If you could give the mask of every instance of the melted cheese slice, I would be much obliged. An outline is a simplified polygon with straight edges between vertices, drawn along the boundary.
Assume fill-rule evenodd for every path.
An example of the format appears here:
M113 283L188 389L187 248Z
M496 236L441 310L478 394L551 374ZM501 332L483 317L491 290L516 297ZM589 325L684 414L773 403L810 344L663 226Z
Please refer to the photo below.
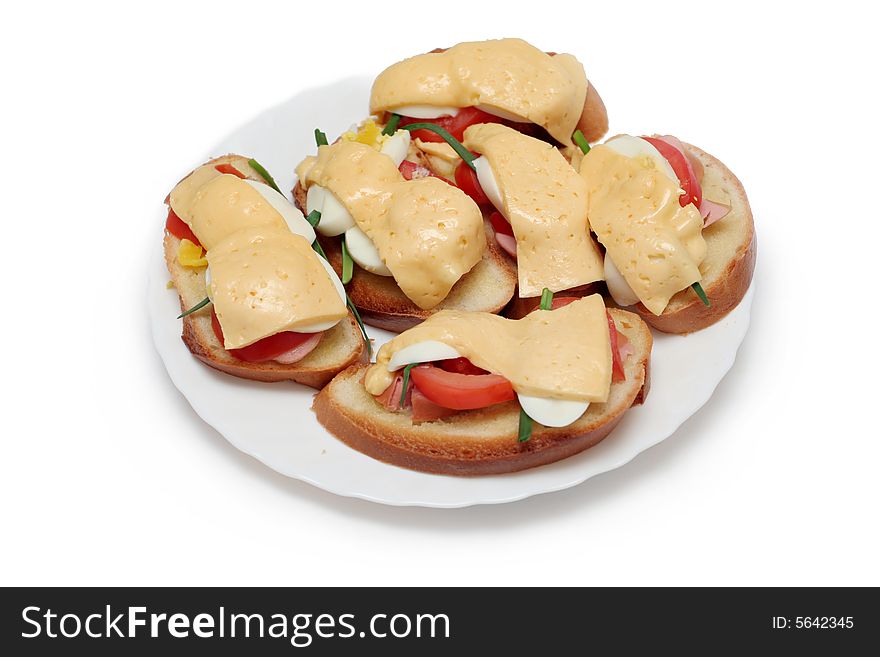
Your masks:
M480 261L486 246L482 214L472 199L458 189L436 178L425 178L406 181L389 158L370 147L356 142L341 141L332 145L319 147L317 158L296 170L306 186L317 184L331 191L349 212L359 227L375 245L382 260L405 295L421 308L431 309L445 299L454 284Z
M207 259L211 272L210 295L224 335L225 349L237 349L283 331L296 331L298 327L339 320L347 315L346 307L328 273L306 239L289 231L286 227L263 225L244 228L227 236L207 251Z
M176 215L189 224L191 213L191 208L199 189L214 178L224 175L217 171L216 166L223 164L229 164L248 178L261 181L261 176L250 166L248 158L237 155L226 155L199 167L189 174L176 185L169 195L169 203Z
M626 157L603 145L593 147L583 159L580 172L588 186L588 213L590 224L616 266L641 302L655 315L661 314L673 295L701 279L699 267L706 255L706 243L702 236L702 218L693 203L681 208L679 185L658 169L652 158L646 156Z
M461 43L443 52L418 55L390 66L377 77L371 90L370 111L375 114L411 105L454 107L482 106L487 111L516 116L540 125L561 144L571 145L571 137L582 114L588 86L583 67L573 56L565 54L549 55L520 39L502 39L486 41Z
M555 147L500 124L479 124L469 127L464 134L464 145L469 149L483 154L488 160L502 197L503 207L499 209L510 222L517 241L517 263L520 297L539 296L545 286L555 293L603 279L603 264L598 246L592 237L587 219L587 185Z
M432 341L447 345L479 367L507 378L517 393L536 397L594 402L607 402L610 389L612 359L605 305L599 294L577 300L555 311L536 310L520 320L512 320L488 313L442 310L415 327L395 337L379 350L376 363L366 372L365 387L373 395L381 394L393 381L394 375L389 369L389 363L396 352L415 344Z

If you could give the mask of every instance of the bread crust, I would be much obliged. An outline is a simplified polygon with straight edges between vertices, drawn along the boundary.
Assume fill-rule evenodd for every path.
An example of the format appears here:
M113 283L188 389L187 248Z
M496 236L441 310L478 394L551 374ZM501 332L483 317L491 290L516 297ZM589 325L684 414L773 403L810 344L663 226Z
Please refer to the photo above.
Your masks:
M210 306L182 318L182 340L195 357L215 369L240 378L266 382L292 381L320 389L339 372L354 364L368 362L367 349L358 325L351 313L334 327L326 332L317 347L302 360L291 364L284 364L273 361L250 363L235 358L221 345L212 328ZM166 230L163 241L165 262L179 297L181 312L191 308L206 296L204 268L189 268L181 266L176 255L181 241ZM209 163L227 161L229 155L213 159Z
M612 308L611 313L618 327L635 346L636 352L625 364L627 381L613 384L608 403L592 405L584 416L568 427L550 428L535 424L532 436L525 444L517 441L519 405L511 402L476 411L463 412L443 420L413 425L407 414L387 411L365 390L362 381L367 366L354 366L342 372L315 397L313 408L321 424L344 443L376 459L406 468L432 473L462 476L501 474L522 470L554 462L592 447L609 435L632 405L642 401L649 387L649 367L652 338L649 329L635 314Z
M420 308L404 295L392 277L375 275L355 265L351 282L346 286L350 298L359 311L362 319L366 324L391 331L400 332L416 325L441 309L448 308L495 313L499 313L512 298L517 282L516 272L512 262L495 242L489 222L484 221L488 245L481 261L455 284L446 299L434 308L426 310ZM318 235L318 239L332 267L341 277L342 263L340 239ZM296 204L305 213L306 194L301 184L297 182L292 193Z
M741 233L732 256L722 263L709 279L705 277L701 284L710 301L708 308L690 288L675 295L661 315L653 315L641 302L631 309L637 313L652 327L662 332L677 334L688 334L717 323L739 304L750 286L756 262L757 244L752 213L744 187L737 177L717 158L690 144L683 144L690 154L704 166L703 186L711 185L728 196L732 204L732 210L730 214L705 230L704 236L709 244L712 239L723 239L715 232L720 229L737 228Z

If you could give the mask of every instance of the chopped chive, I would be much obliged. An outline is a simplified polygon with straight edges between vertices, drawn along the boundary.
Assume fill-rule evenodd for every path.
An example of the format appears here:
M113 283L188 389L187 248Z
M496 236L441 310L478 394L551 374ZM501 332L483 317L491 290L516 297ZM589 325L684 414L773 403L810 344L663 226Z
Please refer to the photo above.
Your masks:
M522 443L527 441L530 439L532 431L532 420L525 411L521 408L519 420L518 435L518 442Z
M545 287L542 292L540 304L540 309L545 310L552 310L553 293L549 289Z
M314 133L317 146L324 146L328 145L328 141L325 133L318 128L316 128Z
M410 372L412 368L420 364L421 363L413 363L406 365L403 371L403 386L401 395L399 403L399 407L403 409L405 400L407 388L409 384Z
M584 136L581 130L576 130L572 136L572 138L576 145L581 149L584 154L586 154L590 151L590 147L589 143Z
M445 140L456 152L461 158L472 170L476 171L473 161L477 158L445 129L437 125L424 122L426 123L413 123L402 127L402 129L410 131L422 129L426 129L435 133Z
M355 307L350 298L347 295L347 305L354 316L358 324L361 331L367 348L368 358L371 358L372 354L372 344L363 322L356 307Z
M709 300L699 281L692 284L692 287L696 293L702 301L704 305L708 307L711 305Z
M392 115L385 127L383 128L382 133L384 135L393 135L396 131L401 118L399 114L392 114Z
M341 242L342 260L342 275L341 279L343 284L347 284L351 281L353 273L353 261L349 253L345 239L343 238Z
M249 164L265 181L272 188L279 193L283 194L273 178L265 168L253 158L249 160Z
M191 314L197 311L206 306L212 301L207 297L194 306L180 314L177 318L178 319L182 318Z
M317 237L312 244L313 250L326 260L329 261L319 242Z
M318 226L321 218L321 212L317 210L313 210L305 217L306 221L314 228Z

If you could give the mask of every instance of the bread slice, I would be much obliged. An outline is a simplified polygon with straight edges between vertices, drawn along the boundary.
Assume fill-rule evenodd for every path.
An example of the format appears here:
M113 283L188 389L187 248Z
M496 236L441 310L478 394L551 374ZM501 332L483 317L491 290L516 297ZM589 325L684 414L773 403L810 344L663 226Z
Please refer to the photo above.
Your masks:
M716 202L732 205L730 213L702 231L707 245L707 255L700 267L702 278L701 284L709 299L711 305L706 307L691 288L674 295L664 312L656 317L640 303L632 308L651 326L665 333L687 334L707 327L719 321L738 305L748 290L754 271L757 247L752 212L742 183L721 161L695 146L685 144L688 153L702 164L704 171L701 185L704 197Z
M517 281L515 267L511 259L505 255L492 236L491 225L486 220L487 248L482 259L454 285L446 299L434 308L427 310L419 308L402 292L392 277L379 276L355 266L351 282L346 286L351 301L358 309L364 322L373 326L396 332L400 332L414 326L441 309L454 309L495 313L500 312L513 296ZM333 268L341 277L342 259L340 239L319 236L319 240ZM305 191L298 182L293 191L294 201L305 212Z
M388 411L364 389L363 381L366 365L353 366L342 372L315 397L313 408L320 423L330 432L349 446L381 461L420 471L453 475L484 475L509 473L557 461L596 445L609 434L632 405L643 401L649 386L649 368L652 339L650 331L637 315L617 309L610 309L618 329L632 342L634 352L625 362L626 381L612 384L609 400L604 404L593 403L581 418L566 428L550 428L534 424L532 436L527 442L519 443L517 439L520 408L516 402L509 402L484 409L461 412L442 420L413 424L410 413Z
M208 306L183 318L182 339L194 356L213 368L241 378L270 382L289 380L319 389L340 371L356 363L368 362L366 347L358 325L351 314L325 333L317 347L302 360L291 364L284 364L273 361L257 363L245 362L234 357L224 348L214 333L211 323L211 308ZM184 267L178 262L177 253L180 240L166 231L164 242L164 249L166 264L180 298L181 311L191 308L206 297L205 269Z

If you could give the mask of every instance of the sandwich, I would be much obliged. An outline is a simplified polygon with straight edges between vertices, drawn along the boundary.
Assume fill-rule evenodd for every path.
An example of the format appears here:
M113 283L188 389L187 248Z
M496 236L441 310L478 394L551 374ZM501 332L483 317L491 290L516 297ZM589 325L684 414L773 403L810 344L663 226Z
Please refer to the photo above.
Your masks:
M278 190L271 176L254 160L235 155L227 155L207 162L180 181L166 198L168 209L164 240L165 261L180 299L183 341L195 357L214 368L242 378L264 381L290 380L319 389L339 371L368 358L368 344L356 318L350 311L343 285L327 261L314 250L315 232L299 211Z
M620 135L586 151L580 163L580 172L588 187L588 224L605 250L603 264L605 283L612 299L621 307L630 307L654 328L665 332L685 334L713 325L738 305L748 289L755 266L756 244L752 214L742 184L724 164L707 153L670 136L638 137Z
M375 364L353 366L340 373L316 396L313 407L321 424L349 446L382 461L420 471L456 475L478 475L507 473L550 463L582 451L605 439L630 407L643 401L649 386L649 367L652 338L648 328L638 315L618 309L607 310L601 296L556 298L547 290L542 296L542 306L518 321L491 314L443 310L392 339L379 350Z

